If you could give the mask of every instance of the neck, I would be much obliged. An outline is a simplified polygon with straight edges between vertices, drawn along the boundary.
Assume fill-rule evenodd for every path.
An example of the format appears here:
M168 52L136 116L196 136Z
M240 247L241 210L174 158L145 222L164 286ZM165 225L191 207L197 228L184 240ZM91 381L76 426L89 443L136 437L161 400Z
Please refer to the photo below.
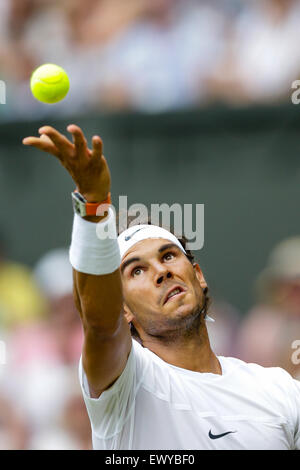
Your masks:
M192 335L190 332L173 335L169 335L167 340L161 337L150 336L145 333L141 335L143 346L147 348L163 360L168 363L181 368L197 372L208 373L212 373L222 375L222 370L219 362L212 350L210 344L205 320L202 320L198 329Z

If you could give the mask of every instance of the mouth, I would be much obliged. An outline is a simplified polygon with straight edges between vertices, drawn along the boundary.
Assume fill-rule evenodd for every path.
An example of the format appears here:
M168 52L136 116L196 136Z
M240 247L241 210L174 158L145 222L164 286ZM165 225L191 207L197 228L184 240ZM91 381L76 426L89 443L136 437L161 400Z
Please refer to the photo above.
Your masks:
M173 286L167 293L164 299L163 305L164 305L171 300L178 297L179 296L186 291L182 287L178 285L177 286Z

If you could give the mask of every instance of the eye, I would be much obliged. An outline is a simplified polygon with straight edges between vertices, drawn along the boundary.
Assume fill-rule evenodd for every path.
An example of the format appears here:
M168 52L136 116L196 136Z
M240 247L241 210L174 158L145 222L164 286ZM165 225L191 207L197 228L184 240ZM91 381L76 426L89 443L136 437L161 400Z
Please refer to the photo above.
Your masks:
M164 260L168 261L174 258L175 256L176 255L172 252L167 252L163 257Z
M132 270L131 275L132 276L139 276L142 272L143 271L141 267L136 267Z

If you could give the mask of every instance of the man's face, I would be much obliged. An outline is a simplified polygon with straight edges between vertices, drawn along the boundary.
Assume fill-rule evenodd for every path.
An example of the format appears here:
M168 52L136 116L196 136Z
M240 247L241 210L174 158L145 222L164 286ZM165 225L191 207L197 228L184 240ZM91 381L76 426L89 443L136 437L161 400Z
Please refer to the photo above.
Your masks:
M203 289L208 286L198 265L193 266L181 249L168 240L160 239L147 239L137 243L127 252L122 261L121 265L122 281L124 297L125 311L128 321L133 321L136 328L154 336L167 334L179 329L195 316L203 306L204 298Z

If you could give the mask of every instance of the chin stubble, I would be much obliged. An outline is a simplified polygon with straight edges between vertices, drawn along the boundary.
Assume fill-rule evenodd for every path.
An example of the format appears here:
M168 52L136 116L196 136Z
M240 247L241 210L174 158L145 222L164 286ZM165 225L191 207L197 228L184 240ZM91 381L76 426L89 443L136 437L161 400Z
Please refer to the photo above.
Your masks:
M165 343L171 343L176 342L179 340L188 339L193 337L199 334L204 317L204 306L200 307L198 306L195 310L188 315L183 317L171 318L167 318L163 320L165 321L159 323L154 321L148 324L144 330L147 334L147 335L157 339Z

